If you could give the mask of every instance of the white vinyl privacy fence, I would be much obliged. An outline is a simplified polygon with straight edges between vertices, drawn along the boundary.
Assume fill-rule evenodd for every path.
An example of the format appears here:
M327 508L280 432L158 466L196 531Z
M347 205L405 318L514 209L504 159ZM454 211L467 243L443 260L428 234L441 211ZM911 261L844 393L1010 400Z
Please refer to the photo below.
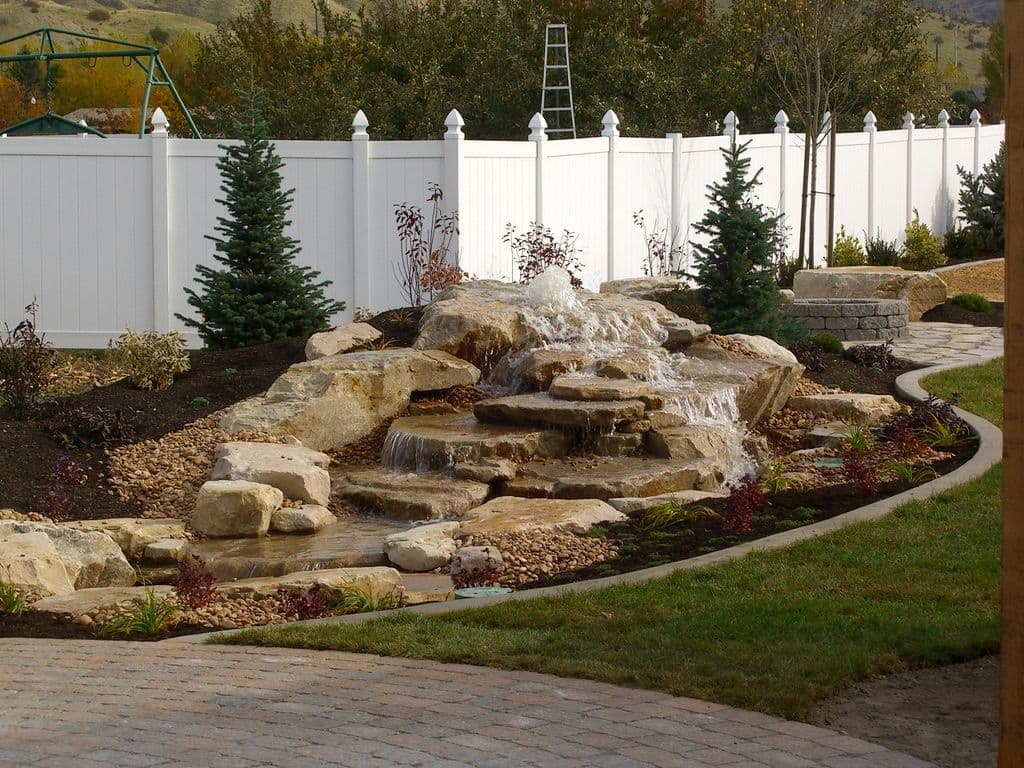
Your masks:
M341 321L358 306L380 310L405 303L393 269L399 254L393 206L404 201L425 205L429 183L442 185L445 210L457 210L460 218L459 257L462 268L477 278L516 279L512 253L501 237L510 222L522 231L533 221L578 233L586 287L595 288L602 280L642 275L647 248L633 218L641 210L649 228L665 229L676 244L686 243L706 210L706 186L721 177L725 166L720 151L739 130L728 118L724 136L644 138L620 137L615 114L607 113L601 136L548 142L539 114L531 123L529 141L475 141L464 138L462 117L453 109L442 141L371 141L365 115L356 115L351 142L279 141L286 185L295 188L291 233L302 245L300 260L333 282L329 293L348 304ZM192 284L197 264L213 264L210 235L220 212L219 141L171 138L161 112L146 138L0 137L0 321L14 326L33 297L39 301L39 326L58 347L100 347L126 329L182 329L174 314L188 312L183 288ZM877 131L870 113L863 132L838 134L836 152L836 226L862 237L869 232L899 240L914 210L937 232L945 231L956 217L957 165L976 171L994 156L1003 137L1003 126L951 126L940 116L938 127ZM788 130L786 116L780 112L775 133L746 136L753 169L762 168L759 199L797 225L802 185L803 137ZM823 190L828 172L825 145L817 187ZM817 233L826 232L825 204L818 205ZM824 258L821 233L815 246L819 262Z

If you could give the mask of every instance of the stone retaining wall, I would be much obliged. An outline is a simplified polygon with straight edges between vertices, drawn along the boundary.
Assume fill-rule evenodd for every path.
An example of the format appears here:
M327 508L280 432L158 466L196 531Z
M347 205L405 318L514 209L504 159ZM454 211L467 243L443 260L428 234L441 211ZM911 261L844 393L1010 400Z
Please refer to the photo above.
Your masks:
M823 332L831 334L844 341L868 341L889 340L909 336L908 316L909 312L908 301L903 299L798 299L787 308L813 332Z

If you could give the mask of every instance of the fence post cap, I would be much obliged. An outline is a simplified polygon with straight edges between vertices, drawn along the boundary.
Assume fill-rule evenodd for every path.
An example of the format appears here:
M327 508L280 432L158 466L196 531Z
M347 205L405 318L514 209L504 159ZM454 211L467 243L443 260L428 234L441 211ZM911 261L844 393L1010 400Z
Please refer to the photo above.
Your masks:
M944 128L949 127L949 120L950 116L947 110L943 109L938 113L938 126Z
M462 129L465 125L465 121L457 109L452 109L447 116L445 120L445 125L447 130L444 136L447 139L461 139L465 137Z
M738 129L739 121L734 111L730 110L725 117L723 123L724 124L723 135L730 136L735 135Z
M161 107L157 107L154 112L151 118L152 131L153 135L167 136L170 123ZM84 124L84 119L81 124Z
M780 133L788 129L789 119L788 115L784 110L780 109L776 115L774 120L776 125L775 132Z
M620 121L617 115L613 110L608 109L602 118L602 124L603 128L602 133L603 136L612 137L619 135L619 129Z
M904 122L902 128L909 131L914 129L915 123L916 118L913 112L908 110L904 116Z
M369 122L367 117L363 111L360 108L356 113L352 121L353 137L364 137L368 136L367 128L369 127Z
M528 125L531 131L528 139L535 141L540 141L547 140L546 128L548 127L547 122L541 113L537 112L532 117Z
M869 110L866 114L863 120L864 128L864 132L872 132L876 130L877 119L873 111Z
M978 109L973 109L970 115L970 125L973 127L979 127L981 124L981 115Z

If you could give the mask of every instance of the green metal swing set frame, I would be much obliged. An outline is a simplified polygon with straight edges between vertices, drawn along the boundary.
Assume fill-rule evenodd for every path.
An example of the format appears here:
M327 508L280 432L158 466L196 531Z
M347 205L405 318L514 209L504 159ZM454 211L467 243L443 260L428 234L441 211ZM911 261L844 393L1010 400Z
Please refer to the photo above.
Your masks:
M66 60L86 60L94 65L96 60L102 58L121 58L126 66L136 65L147 74L140 115L138 136L144 136L151 92L155 87L167 87L186 121L194 138L202 138L200 132L177 90L161 59L157 48L86 33L55 28L45 27L0 41L0 46L22 42L22 47L29 47L25 41L38 40L37 51L33 45L27 53L0 55L0 66L23 61L37 61L45 63L47 88L50 81L50 69L52 62ZM52 35L59 35L117 46L115 49L90 51L76 50L59 51L54 44ZM76 125L48 111L46 115L31 118L5 130L10 133L16 129L29 129L34 122L41 126L62 121ZM78 125L78 132L100 132Z

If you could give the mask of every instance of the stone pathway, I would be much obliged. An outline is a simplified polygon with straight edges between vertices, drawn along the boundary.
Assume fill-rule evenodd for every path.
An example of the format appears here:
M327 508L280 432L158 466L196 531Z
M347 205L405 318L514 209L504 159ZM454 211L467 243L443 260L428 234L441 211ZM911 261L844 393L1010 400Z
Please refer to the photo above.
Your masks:
M896 356L923 365L930 365L963 362L980 362L1003 355L1004 329L941 322L911 322L910 327L910 337L894 341L893 351ZM844 342L844 346L848 347L862 342Z
M330 652L157 643L0 639L0 768L31 766L94 768L101 766L216 766L220 768L317 767L321 766L459 768L515 767L622 768L730 766L736 768L928 768L929 763L816 727L690 699L572 679L433 662Z

